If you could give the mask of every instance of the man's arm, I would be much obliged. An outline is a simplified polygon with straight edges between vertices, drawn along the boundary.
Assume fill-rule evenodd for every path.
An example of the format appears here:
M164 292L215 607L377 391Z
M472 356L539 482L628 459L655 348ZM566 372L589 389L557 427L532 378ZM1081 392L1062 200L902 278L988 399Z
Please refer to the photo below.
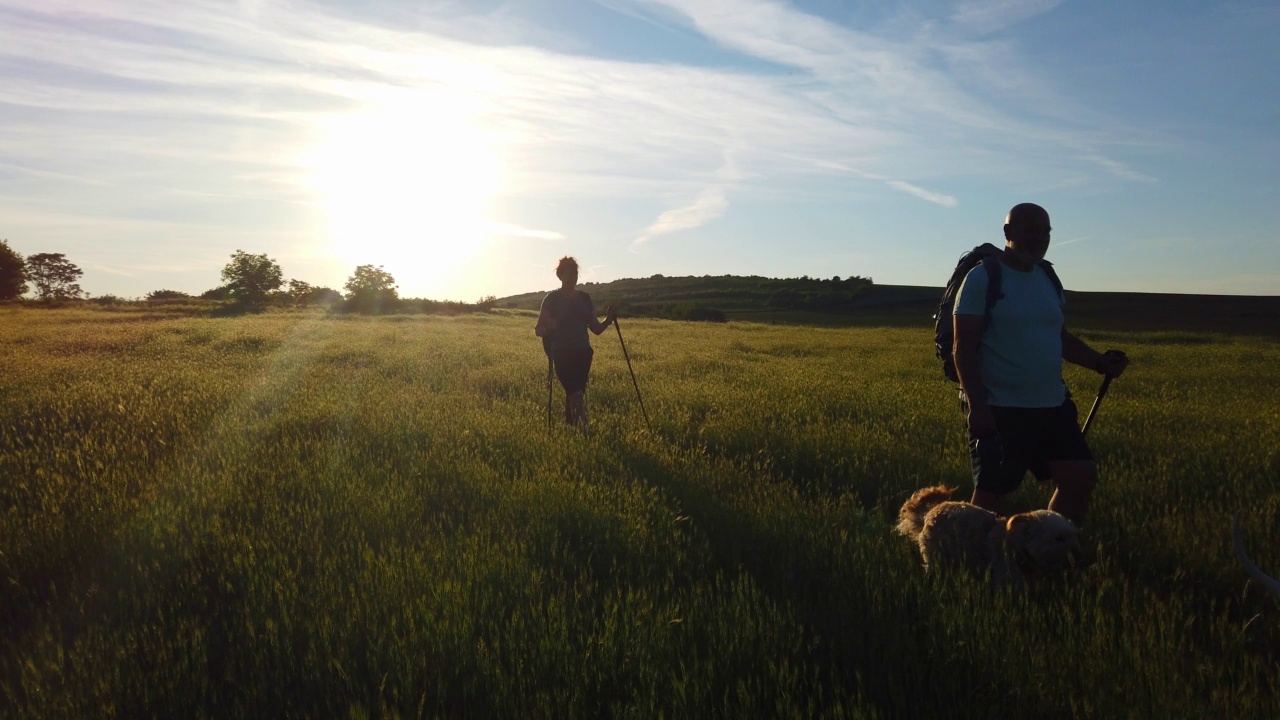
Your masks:
M1062 332L1062 356L1065 361L1093 370L1098 373L1117 377L1121 375L1127 365L1127 359L1123 353L1114 352L1100 353L1095 350L1068 330L1064 325Z
M961 389L964 393L969 407L969 426L975 435L981 437L994 432L995 428L994 419L989 408L979 358L979 351L986 320L983 315L955 314L953 320L953 355Z

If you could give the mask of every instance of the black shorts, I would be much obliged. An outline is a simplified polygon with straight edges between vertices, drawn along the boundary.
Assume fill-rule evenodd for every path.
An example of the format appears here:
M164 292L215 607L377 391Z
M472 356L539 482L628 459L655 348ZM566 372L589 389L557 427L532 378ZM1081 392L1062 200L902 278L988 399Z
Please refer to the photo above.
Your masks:
M556 375L568 396L578 392L585 392L593 356L593 349L587 348L579 350L558 350L554 356L554 364Z
M970 434L969 447L973 477L978 489L1000 494L1012 492L1018 488L1028 470L1032 470L1040 480L1048 478L1047 463L1055 461L1094 461L1078 423L1078 410L1069 397L1061 406L1052 408L991 407L997 429L997 437L979 439Z

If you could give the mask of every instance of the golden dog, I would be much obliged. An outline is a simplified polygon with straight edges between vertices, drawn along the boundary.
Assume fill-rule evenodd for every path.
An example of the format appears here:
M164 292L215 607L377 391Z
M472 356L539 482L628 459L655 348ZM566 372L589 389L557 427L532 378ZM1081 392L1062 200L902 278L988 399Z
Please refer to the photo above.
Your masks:
M1061 514L1047 510L1037 510L1004 518L970 503L950 500L954 490L943 485L917 490L900 509L897 531L917 543L926 569L962 567L977 573L990 573L992 586L1020 585L1031 577L1054 572L1066 566L1070 558L1081 553L1077 528Z

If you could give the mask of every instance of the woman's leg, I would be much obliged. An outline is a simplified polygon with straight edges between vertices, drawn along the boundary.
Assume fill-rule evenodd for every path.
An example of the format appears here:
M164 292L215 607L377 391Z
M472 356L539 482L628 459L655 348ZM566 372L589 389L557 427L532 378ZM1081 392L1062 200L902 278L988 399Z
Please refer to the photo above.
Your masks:
M592 350L566 352L557 359L556 370L566 391L566 422L581 427L587 433L587 415L585 403L585 393L592 357Z
M567 401L569 406L570 422L577 425L582 429L585 434L588 430L588 418L585 403L585 391L578 391L568 396Z

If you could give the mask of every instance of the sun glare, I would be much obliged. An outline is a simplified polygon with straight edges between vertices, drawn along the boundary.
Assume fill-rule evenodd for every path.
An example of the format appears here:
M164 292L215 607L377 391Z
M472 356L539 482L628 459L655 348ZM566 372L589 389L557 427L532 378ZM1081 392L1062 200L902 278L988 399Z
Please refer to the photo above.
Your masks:
M354 268L364 264L381 265L396 278L403 296L441 298L474 272L474 260L487 242L491 226L489 208L501 181L501 160L493 139L463 114L442 103L424 103L416 106L386 105L374 110L329 118L322 123L320 138L309 158L314 186L321 198L328 225L332 256Z

